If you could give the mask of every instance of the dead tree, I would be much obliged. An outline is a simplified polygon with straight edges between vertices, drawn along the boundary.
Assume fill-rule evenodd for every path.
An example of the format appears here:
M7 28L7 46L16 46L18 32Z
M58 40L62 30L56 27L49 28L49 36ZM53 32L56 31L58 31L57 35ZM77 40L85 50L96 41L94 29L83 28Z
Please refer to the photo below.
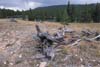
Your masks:
M36 25L37 34L37 38L38 36L40 40L40 45L39 45L41 50L40 50L42 53L43 54L47 57L49 58L54 57L54 54L55 50L54 52L55 47L52 47L53 43L56 42L58 44L56 46L59 44L64 42L64 36L60 31L56 33L56 36L53 36L51 35L47 32L42 32L39 27L40 26Z
M98 35L92 38L83 38L88 41L92 41L97 40L95 41L100 41L100 35Z
M57 33L53 35L51 35L47 32L42 32L39 27L40 26L36 25L37 35L38 39L39 37L40 44L41 45L39 45L41 50L40 50L42 53L43 54L47 57L50 57L48 58L53 57L54 57L54 51L55 53L54 48L55 50L57 46L62 45L60 44L64 44L68 45L68 44L72 46L76 46L77 45L82 41L90 41L90 42L95 40L97 40L95 41L100 40L100 35L95 34L98 35L93 38L83 38L79 37L77 38L73 38L67 41L69 42L67 42L64 40L65 38L64 39L65 33L72 33L76 32L70 29L63 28L59 28ZM88 31L83 31L81 32L87 36L94 36L92 35L93 33L89 31ZM55 46L55 47L52 47L52 45ZM53 44L56 43L56 45Z
M88 29L84 30L81 31L82 36L90 37L93 36L91 37L95 36L94 37L99 35L99 32L95 31L92 31Z

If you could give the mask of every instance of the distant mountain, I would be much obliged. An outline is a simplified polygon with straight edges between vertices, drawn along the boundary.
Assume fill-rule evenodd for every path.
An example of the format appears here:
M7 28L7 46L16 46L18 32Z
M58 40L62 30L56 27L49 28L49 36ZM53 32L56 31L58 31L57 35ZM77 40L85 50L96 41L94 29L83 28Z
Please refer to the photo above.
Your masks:
M63 9L67 7L67 5L55 5L51 6L41 7L39 7L32 10L37 10L50 9L58 9L56 8L61 9ZM87 4L81 5L77 5L73 4L74 7L81 8L86 6L87 5L90 7L93 7L97 4Z
M40 7L34 9L34 10L43 9L51 9L62 8L66 8L67 5L54 5L52 6Z

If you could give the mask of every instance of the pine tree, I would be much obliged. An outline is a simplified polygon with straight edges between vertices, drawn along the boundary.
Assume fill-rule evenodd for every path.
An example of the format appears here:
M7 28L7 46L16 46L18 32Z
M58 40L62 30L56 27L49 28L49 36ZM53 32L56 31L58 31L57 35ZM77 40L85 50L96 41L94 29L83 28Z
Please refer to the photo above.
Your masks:
M67 11L65 9L62 16L62 19L61 19L64 24L67 23L69 18L68 17Z
M100 4L98 2L95 7L95 9L92 16L94 22L100 22Z
M30 7L28 17L29 20L34 20L33 15L32 9Z
M82 12L81 15L81 22L90 22L91 20L91 13L90 9L89 9L87 4L86 3L85 8Z
M67 9L68 17L70 14L70 1L68 1Z
M75 19L74 15L75 11L74 12L75 8L74 10L74 5L72 5L71 6L70 1L68 1L67 10L68 18L70 22L71 22L75 21L74 17Z

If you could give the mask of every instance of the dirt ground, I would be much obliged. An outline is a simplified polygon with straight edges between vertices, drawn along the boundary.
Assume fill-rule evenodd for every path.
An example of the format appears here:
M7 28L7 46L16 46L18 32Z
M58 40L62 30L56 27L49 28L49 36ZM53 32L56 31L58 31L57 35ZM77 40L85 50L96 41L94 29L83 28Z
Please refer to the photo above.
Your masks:
M21 20L17 20L17 22L11 22L11 20L9 19L0 19L0 67L39 67L40 62L41 62L46 59L35 59L41 56L36 50L35 45L39 43L32 37L36 36L36 31L35 26L36 24L40 26L40 27L43 31L47 31L51 33L51 34L56 32L59 27L63 27L65 25L59 24L61 23L51 22L44 22L40 23L40 22L25 21ZM62 52L61 50L52 62L49 61L49 65L48 63L47 67L100 67L100 42L86 42L82 41L79 46L69 46L67 45L59 47L62 48ZM65 26L67 27L70 28L78 32L79 32L84 29L89 29L93 31L97 31L100 32L100 23L68 23L70 24Z

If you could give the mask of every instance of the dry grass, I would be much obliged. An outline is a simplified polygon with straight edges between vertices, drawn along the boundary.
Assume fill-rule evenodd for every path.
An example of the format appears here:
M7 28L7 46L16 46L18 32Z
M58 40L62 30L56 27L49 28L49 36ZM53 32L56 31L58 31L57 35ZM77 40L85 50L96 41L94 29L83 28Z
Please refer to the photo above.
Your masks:
M71 29L79 30L79 31L84 29L88 29L98 31L100 32L100 23L70 23L70 26L69 27L73 28Z
M59 27L61 27L65 26L59 23L53 22L42 22L44 23L37 22L27 21L17 20L17 22L10 22L10 20L8 19L0 19L0 37L2 38L7 36L7 33L6 36L3 36L1 35L8 31L9 32L9 36L12 36L12 38L8 39L10 38L5 38L9 40L13 38L14 35L15 36L15 40L16 38L20 39L22 44L24 43L24 45L23 46L27 48L29 47L30 48L34 45L31 46L31 44L35 44L35 41L34 43L30 41L33 41L31 40L34 33L36 33L35 26L36 25L38 24L44 32L45 31L50 31L48 32L52 33L56 32ZM96 65L99 64L100 58L100 42L87 42L83 41L79 43L81 44L80 45L76 47L74 46L75 47L67 46L63 46L63 52L61 52L65 55L72 55L73 59L71 57L68 61L68 63L72 63L72 62L76 64L76 62L80 62L80 64L82 63L83 65L89 63L95 64L92 66L96 67L94 66L100 67ZM67 25L67 27L79 32L84 29L88 29L96 31L99 31L100 33L100 23L69 23L69 25ZM6 50L5 46L2 46L6 44L5 42L8 42L6 41L5 40L3 44L1 41L2 41L1 39L0 42L0 47L4 47L2 48L0 48L0 53L1 53L5 54L3 52ZM30 50L32 49L29 50L32 52L27 52L30 54L26 55L26 57L30 57L33 53L34 52L35 54L34 50ZM30 65L35 65L33 64L37 62L34 62L32 59L32 63L30 60ZM62 59L63 55L61 58L61 59L59 57L58 60L61 60ZM84 60L82 61L78 60L81 58ZM92 60L97 60L94 62L92 62ZM13 32L15 34L13 35L12 35ZM69 37L67 38L70 38L70 36L68 35ZM24 47L23 50L25 51ZM12 57L14 57L13 54ZM10 57L9 57L10 59L12 58ZM24 54L23 51L22 53ZM3 55L5 56L7 55ZM64 61L63 63L65 63Z
M41 23L39 22L25 21L21 20L17 20L18 22L14 24L17 26L17 25L20 26L33 26L33 27L37 24L41 26L41 27L45 27L47 29L51 29L49 28L53 29L51 28L56 28L56 29L60 27L61 27L65 26L61 24L56 22L45 22ZM84 29L88 29L98 31L100 31L100 23L68 23L70 24L66 26L70 28L71 28L77 31L83 30ZM4 25L10 26L8 25L10 20L8 19L0 19L0 27ZM13 22L12 21L12 23L13 23ZM17 28L18 27L16 27L16 28Z

